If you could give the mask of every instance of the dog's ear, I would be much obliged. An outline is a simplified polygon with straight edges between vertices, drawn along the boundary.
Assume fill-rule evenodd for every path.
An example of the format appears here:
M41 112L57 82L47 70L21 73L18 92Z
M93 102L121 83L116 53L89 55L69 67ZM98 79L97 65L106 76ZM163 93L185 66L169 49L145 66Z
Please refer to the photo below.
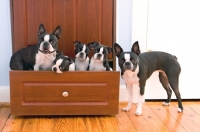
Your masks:
M115 43L114 46L114 52L117 57L119 57L119 56L123 51L123 50L119 44Z
M80 41L76 41L74 42L73 42L75 47L76 47L82 43Z
M109 47L107 47L108 53L114 52L113 51L113 49Z
M61 27L59 26L53 31L52 35L53 34L59 39L61 35Z
M136 41L132 46L131 51L138 55L140 54L140 49L138 41Z
M96 48L96 46L101 44L98 42L91 42L87 44L87 45L90 50L94 49L95 46Z
M42 35L42 34L46 33L46 30L43 24L40 24L38 32L38 36Z

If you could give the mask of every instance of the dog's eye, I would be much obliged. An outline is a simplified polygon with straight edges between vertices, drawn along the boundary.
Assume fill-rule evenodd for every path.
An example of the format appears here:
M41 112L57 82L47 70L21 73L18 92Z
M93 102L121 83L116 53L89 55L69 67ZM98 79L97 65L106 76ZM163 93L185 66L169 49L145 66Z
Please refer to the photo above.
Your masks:
M64 69L64 67L59 67L59 68L62 72Z
M57 43L53 40L51 42L49 42L53 45Z
M39 41L38 39L38 43L41 43L42 42L41 38Z
M122 65L124 62L124 60L120 60L119 63Z
M76 52L80 52L81 50L78 48L76 48Z
M136 64L138 62L137 58L136 60L132 59L132 62Z

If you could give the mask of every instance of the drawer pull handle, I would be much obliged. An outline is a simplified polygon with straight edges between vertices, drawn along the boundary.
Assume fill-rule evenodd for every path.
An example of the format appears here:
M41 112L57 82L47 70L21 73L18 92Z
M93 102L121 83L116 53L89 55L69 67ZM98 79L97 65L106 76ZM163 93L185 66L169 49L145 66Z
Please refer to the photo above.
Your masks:
M68 97L69 93L68 95L68 92L64 92L62 93L63 97Z

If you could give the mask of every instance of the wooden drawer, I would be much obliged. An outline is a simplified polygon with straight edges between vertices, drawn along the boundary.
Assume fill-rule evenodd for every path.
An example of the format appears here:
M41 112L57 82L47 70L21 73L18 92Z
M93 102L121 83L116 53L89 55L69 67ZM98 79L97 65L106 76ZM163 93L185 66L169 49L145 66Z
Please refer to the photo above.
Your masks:
M81 72L77 71L73 72L66 72L62 74L58 74L53 72L47 71L10 71L10 92L11 114L14 115L111 115L118 114L119 96L119 85L120 73L115 71L109 72Z

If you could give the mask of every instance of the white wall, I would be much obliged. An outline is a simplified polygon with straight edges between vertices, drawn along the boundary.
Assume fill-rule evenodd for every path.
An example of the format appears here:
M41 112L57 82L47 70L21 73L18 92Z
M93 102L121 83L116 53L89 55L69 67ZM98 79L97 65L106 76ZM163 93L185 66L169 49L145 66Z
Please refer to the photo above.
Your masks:
M120 44L124 51L130 51L133 43L136 41L139 41L139 44L141 52L146 52L146 46L147 30L147 25L148 19L147 15L148 11L148 0L117 0L117 42ZM120 101L127 101L127 95L126 86L123 80L121 78L120 81ZM135 93L138 93L138 88L135 84L134 88L136 88L132 91ZM133 102L136 102L137 100L137 96L133 96L136 98L133 98ZM117 63L117 70L119 70L120 69Z
M200 40L200 0L149 0L148 23L147 48L154 50L166 51L177 56L179 62L182 70L180 76L179 86L182 98L187 99L200 99L199 88L199 77L200 73L199 69L200 65L200 54L199 50ZM150 86L146 88L146 93L148 93L147 98L166 98L166 93L165 91L159 83L158 79L153 79Z
M10 57L12 53L11 40L11 31L10 14L10 10L9 6L10 6L9 0L0 0L0 6L1 4L0 13L1 13L0 16L1 23L0 24L0 34L1 38L0 51L0 60L1 64L0 65L0 77L1 75L0 84L0 91L2 88L1 86L5 86L9 85L9 73L8 75L9 67L9 63Z
M0 6L1 4L0 11L0 22L1 20L0 27L0 34L1 38L0 51L0 102L8 102L9 100L9 69L10 71L9 65L10 57L12 53L12 49L11 32L10 14L10 5L9 0L0 0Z
M116 43L118 43L122 47L124 51L129 51L131 46L133 42L132 41L132 26L133 20L132 22L133 10L133 0L117 0L116 15L116 26L117 24L116 31ZM120 78L120 83L121 85L125 85L124 81ZM118 72L120 69L118 65L118 60L116 68ZM125 88L124 86L123 88Z

